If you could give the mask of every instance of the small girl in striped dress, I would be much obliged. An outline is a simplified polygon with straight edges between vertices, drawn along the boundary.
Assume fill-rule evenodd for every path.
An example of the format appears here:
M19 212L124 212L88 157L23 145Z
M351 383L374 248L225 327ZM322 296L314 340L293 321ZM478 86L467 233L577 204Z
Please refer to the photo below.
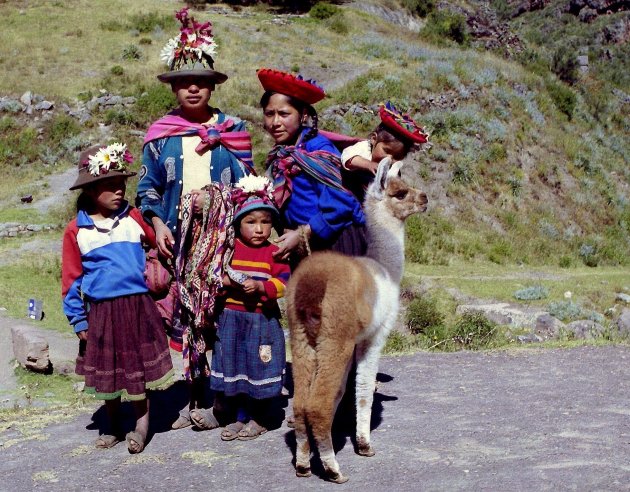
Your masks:
M272 184L266 177L246 176L238 182L233 193L235 208L233 224L236 235L234 254L223 280L225 292L222 302L223 306L218 310L216 340L212 356L210 385L212 389L225 394L231 421L223 430L221 436L222 440L253 440L267 431L264 422L270 400L281 394L286 361L284 334L279 322L280 312L276 300L284 295L285 286L290 274L289 264L277 261L273 255L279 248L269 242L272 229L280 217L271 199Z

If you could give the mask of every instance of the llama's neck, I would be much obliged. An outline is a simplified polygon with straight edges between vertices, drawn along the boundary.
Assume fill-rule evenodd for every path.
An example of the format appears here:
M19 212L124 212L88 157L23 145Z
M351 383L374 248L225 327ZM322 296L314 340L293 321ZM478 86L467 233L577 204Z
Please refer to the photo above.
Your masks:
M382 201L370 200L366 202L366 218L368 237L368 245L367 256L381 264L388 272L393 282L398 283L402 280L403 269L404 265L404 222L393 216Z

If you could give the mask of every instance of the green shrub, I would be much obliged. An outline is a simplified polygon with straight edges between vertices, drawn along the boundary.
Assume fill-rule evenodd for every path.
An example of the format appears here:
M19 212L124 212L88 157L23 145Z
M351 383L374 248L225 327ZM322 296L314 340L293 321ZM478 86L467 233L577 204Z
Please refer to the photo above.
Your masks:
M580 305L569 300L559 301L551 302L548 307L549 314L565 322L575 320L583 316L583 310Z
M49 122L45 130L46 138L48 145L53 146L59 145L63 141L70 137L77 135L81 132L81 127L75 119L67 115L61 114L56 114Z
M560 83L555 82L549 79L546 83L546 88L551 98L558 110L565 114L571 120L577 101L575 93L569 88Z
M572 266L573 262L572 258L568 255L564 255L559 258L558 264L560 268L569 268Z
M475 178L476 172L473 163L467 160L460 158L455 158L453 165L453 172L452 180L454 183L465 184L469 184L473 182Z
M560 80L573 85L578 79L578 72L579 66L574 48L570 45L565 45L563 44L553 52L550 69L557 75Z
M439 44L453 42L466 47L469 43L470 36L467 28L465 15L445 10L432 11L428 16L426 24L421 31L421 35L429 41Z
M124 70L122 66L118 65L116 65L111 67L110 72L111 74L116 76L120 76L124 74Z
M140 122L136 118L135 114L127 110L109 109L105 111L104 117L104 121L106 125L116 124L124 126L139 126Z
M441 326L444 321L444 316L438 308L435 300L429 297L420 297L412 300L408 305L406 315L407 325L411 333L416 334L425 333L428 328Z
M334 16L340 12L340 8L325 2L319 2L313 6L309 12L309 15L313 18L320 20L325 20L330 18Z
M150 13L137 14L131 17L130 21L127 27L132 30L136 30L141 33L149 33L153 31L157 28L168 31L176 27L177 22L171 14L159 14L156 12L148 12Z
M133 44L130 44L125 47L122 52L122 59L127 60L139 60L142 56L142 52L139 47Z
M116 32L121 31L125 29L125 26L117 20L110 20L108 21L104 21L99 24L99 28L104 31L112 32Z
M138 98L134 110L136 114L136 118L140 121L147 123L153 121L162 116L177 106L177 99L168 85L160 83L153 83L146 91L143 95Z
M328 22L328 26L331 31L339 34L344 35L349 32L349 28L344 15L342 11L340 13L333 16Z
M538 300L548 298L549 292L547 288L543 286L537 285L539 286L533 286L517 290L513 295L516 299L521 300Z
M402 3L403 7L411 13L423 18L433 12L435 8L435 0L403 0Z
M478 311L472 311L463 314L459 320L455 323L452 339L459 347L474 350L492 347L498 337L498 326L487 318L484 314Z

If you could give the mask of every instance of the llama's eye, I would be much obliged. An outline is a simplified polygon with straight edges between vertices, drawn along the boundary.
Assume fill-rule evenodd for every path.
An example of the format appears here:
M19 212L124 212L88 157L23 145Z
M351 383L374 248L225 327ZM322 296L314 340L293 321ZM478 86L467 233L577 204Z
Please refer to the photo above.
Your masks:
M407 195L408 194L408 190L399 190L392 195L393 197L400 200L404 199Z

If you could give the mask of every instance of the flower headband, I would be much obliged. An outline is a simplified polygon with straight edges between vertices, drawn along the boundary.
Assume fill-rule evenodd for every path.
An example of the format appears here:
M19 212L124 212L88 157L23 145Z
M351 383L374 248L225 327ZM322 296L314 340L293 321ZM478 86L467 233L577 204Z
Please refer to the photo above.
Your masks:
M402 137L415 143L420 144L427 143L429 135L406 113L401 112L390 102L388 101L380 105L379 115L384 125Z
M258 197L266 203L273 204L273 186L269 179L265 176L248 175L243 177L236 183L231 195L234 203L238 206L240 206L251 197Z
M202 24L197 22L193 17L188 14L188 6L175 13L175 15L182 25L179 35L169 40L161 52L160 57L167 65L172 70L177 70L190 63L203 62L205 56L209 58L211 63L213 63L212 55L215 54L217 46L212 33L212 25L209 21Z
M126 164L131 164L133 161L133 157L127 149L126 144L118 143L114 143L106 147L100 148L94 155L90 155L87 162L80 163L87 167L88 172L93 176L98 176L101 174L107 174L110 170L115 171L126 171Z

